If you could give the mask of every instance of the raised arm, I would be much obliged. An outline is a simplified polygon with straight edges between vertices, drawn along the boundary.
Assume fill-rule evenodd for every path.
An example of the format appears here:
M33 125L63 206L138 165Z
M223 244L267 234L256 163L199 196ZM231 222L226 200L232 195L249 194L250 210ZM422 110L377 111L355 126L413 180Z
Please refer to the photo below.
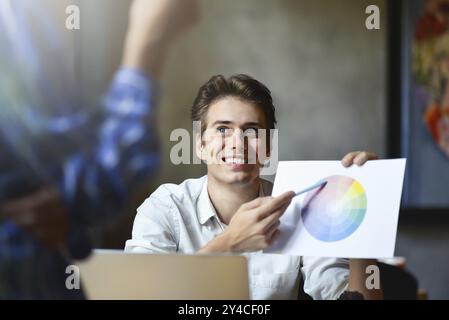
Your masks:
M116 74L104 101L103 114L87 152L75 152L68 160L64 168L64 179L63 194L73 217L70 226L81 222L89 225L100 226L114 218L121 210L129 197L141 183L148 181L158 163L158 141L155 133L154 112L158 91L157 79L160 77L168 49L179 34L194 23L197 17L197 0L135 0L131 6L129 26L124 48L122 65ZM74 239L80 238L77 234Z
M22 192L0 204L0 220L6 218L14 221L19 227L30 232L38 240L51 247L60 246L68 239L68 247L73 256L80 258L91 250L85 232L87 226L102 226L116 217L128 199L140 184L148 181L158 163L158 143L155 131L154 108L157 101L158 82L169 48L179 34L194 23L197 17L197 0L135 0L131 5L129 25L123 52L123 59L120 67L116 73L99 111L84 103L74 80L68 86L67 77L73 79L60 64L62 52L55 49L53 56L24 51L37 61L40 68L34 70L33 77L26 77L28 70L24 67L24 72L10 74L17 75L17 86L28 83L40 94L42 99L30 96L24 106L24 111L12 113L21 121L7 121L3 123L15 129L4 131L24 133L14 135L11 144L21 162L16 161L14 169L23 163L29 165L22 170L14 173L15 184L21 187ZM32 188L24 188L25 181L33 180ZM26 128L34 128L33 134L28 135ZM16 124L24 122L24 131ZM36 179L32 178L31 173L35 173ZM32 40L24 34L25 40ZM26 142L26 150L21 146ZM15 37L10 42L14 45ZM61 45L58 49L66 48Z

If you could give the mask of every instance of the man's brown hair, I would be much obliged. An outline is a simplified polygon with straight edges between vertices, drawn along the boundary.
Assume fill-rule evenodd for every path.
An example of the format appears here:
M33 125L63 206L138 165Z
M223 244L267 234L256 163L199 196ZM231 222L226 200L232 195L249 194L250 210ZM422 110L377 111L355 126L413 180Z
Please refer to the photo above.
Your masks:
M205 117L211 104L222 98L229 97L239 98L243 101L252 103L261 108L265 116L267 129L274 129L276 122L274 105L270 90L263 84L250 76L243 74L238 74L227 78L222 75L216 75L210 78L205 84L201 86L195 99L191 111L191 116L193 121L201 121L201 133L206 129Z

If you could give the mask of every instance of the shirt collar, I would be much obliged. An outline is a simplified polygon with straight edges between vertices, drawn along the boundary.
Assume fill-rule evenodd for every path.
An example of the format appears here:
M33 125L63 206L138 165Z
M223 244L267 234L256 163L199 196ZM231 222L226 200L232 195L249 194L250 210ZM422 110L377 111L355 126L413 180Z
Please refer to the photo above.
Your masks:
M203 225L210 219L215 216L219 222L219 218L211 201L208 192L207 187L208 183L207 176L204 180L201 192L198 201L197 209L198 221ZM260 183L259 193L259 197L262 197L266 195L263 185L263 183Z
M210 218L216 215L215 209L214 208L210 200L207 189L207 182L208 180L206 175L206 178L203 183L202 189L199 197L198 204L197 212L199 221L202 225L206 223Z

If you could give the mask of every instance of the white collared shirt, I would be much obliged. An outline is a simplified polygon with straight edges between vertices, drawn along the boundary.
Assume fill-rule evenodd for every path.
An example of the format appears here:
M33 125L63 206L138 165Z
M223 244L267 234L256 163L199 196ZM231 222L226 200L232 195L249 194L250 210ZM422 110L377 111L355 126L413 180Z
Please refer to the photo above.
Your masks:
M196 179L189 179L178 185L172 184L165 184L159 187L137 210L132 233L132 238L126 242L125 251L130 252L163 253L179 253L192 254L196 252L222 232L227 226L220 221L210 200L207 189L207 176ZM304 278L304 291L315 299L336 299L346 290L349 276L349 264L347 259L307 257L267 254L258 251L244 254L248 259L250 295L251 299L297 299L300 277ZM260 196L271 194L272 183L262 180Z

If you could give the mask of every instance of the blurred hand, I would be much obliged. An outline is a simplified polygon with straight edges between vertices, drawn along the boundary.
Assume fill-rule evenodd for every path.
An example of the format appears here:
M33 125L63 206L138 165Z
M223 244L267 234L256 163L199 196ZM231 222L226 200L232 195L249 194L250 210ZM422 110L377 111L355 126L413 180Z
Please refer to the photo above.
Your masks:
M217 239L225 244L226 251L239 252L248 252L261 250L270 246L279 234L280 217L282 216L294 196L294 192L288 192L276 197L261 197L242 205L232 218L228 227Z
M342 158L341 162L344 167L349 167L353 164L356 164L357 166L361 166L370 160L375 160L379 159L377 155L373 153L364 151L355 151L347 154Z
M0 206L0 215L5 218L10 219L26 231L30 233L39 241L51 248L56 248L64 244L66 239L68 226L67 219L67 212L61 199L58 193L55 189L50 188L40 190L35 193L28 196L7 202Z
M182 33L194 25L199 19L199 5L198 0L134 0L131 6L129 16L130 20L126 40L123 64L128 66L140 68L156 77L160 75L160 69L167 53L166 51L171 43Z
M146 34L148 38L147 41L157 39L161 41L171 40L196 23L199 18L199 5L198 0L134 0L131 6L129 15L130 19L130 25L133 29L137 29Z

